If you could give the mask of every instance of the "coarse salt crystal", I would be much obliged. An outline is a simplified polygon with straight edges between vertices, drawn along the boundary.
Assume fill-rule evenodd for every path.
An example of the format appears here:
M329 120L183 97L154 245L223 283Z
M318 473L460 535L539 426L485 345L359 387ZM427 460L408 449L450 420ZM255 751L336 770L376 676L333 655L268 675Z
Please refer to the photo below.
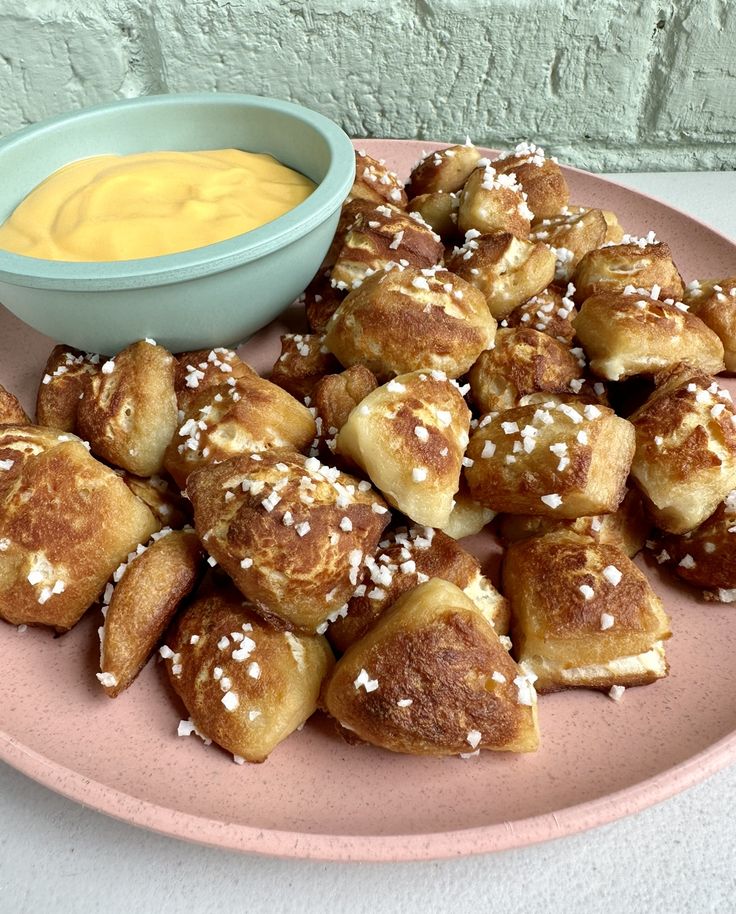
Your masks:
M578 587L579 590L586 600L591 600L594 596L594 590L589 584L583 584Z
M615 621L614 616L608 613L602 612L600 619L600 629L603 631L607 630L613 627Z
M623 576L620 570L615 565L608 565L603 569L602 574L605 580L609 582L613 586L618 586Z
M541 501L545 504L554 509L557 509L561 505L563 500L559 494L554 493L550 494L541 496Z
M480 742L482 737L480 731L476 730L470 730L467 735L466 738L467 743L471 746L472 749L476 749Z
M617 702L621 700L623 696L625 691L625 687L620 685L613 685L607 694L612 700Z

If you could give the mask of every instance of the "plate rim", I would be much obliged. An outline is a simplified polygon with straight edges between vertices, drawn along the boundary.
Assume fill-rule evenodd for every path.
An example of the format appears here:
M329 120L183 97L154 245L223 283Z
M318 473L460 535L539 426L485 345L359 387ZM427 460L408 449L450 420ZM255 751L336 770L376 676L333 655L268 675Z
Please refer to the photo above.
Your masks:
M334 835L263 828L197 815L142 799L52 760L0 729L0 760L45 787L92 810L168 837L237 852L291 859L304 859L327 862L405 862L450 859L508 850L560 838L619 820L662 802L710 777L736 760L736 728L696 754L644 780L589 801L521 819L446 831L383 835L359 834ZM610 184L620 191L648 200L702 227L736 249L736 241L699 218L651 194L628 187L611 178L564 164L563 169ZM356 138L351 141L356 149L365 144L382 144L384 148L414 143L431 151L454 144L413 138ZM495 154L499 151L479 146L480 151Z

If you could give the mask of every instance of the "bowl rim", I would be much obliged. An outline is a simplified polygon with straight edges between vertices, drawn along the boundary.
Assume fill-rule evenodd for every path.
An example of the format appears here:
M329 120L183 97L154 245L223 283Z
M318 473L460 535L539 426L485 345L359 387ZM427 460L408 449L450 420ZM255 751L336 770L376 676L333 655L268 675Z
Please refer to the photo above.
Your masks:
M34 144L59 128L113 111L125 111L135 108L185 107L194 104L212 104L226 110L254 108L282 113L316 130L328 144L330 160L326 174L309 197L291 210L260 227L225 240L180 252L139 259L119 261L60 261L37 258L0 250L0 282L32 288L87 292L128 289L182 282L227 270L261 258L305 236L339 209L347 196L355 176L355 158L353 144L340 126L320 113L293 102L251 94L211 92L149 95L130 99L122 99L61 114L19 130L0 140L0 168L6 151L27 144Z

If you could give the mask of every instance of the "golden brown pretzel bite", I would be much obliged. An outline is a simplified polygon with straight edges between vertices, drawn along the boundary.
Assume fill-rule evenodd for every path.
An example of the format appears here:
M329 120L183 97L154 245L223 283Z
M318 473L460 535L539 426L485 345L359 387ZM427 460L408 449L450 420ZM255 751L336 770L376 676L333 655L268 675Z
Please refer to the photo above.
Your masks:
M152 654L181 602L194 588L198 579L203 558L201 546L194 531L176 531L167 528L154 534L152 542L129 555L128 562L118 567L104 595L104 625L100 628L101 652L99 680L110 698L114 698L130 686Z
M527 195L529 207L538 219L552 217L561 212L569 202L569 192L566 181L556 159L545 157L544 150L532 143L523 142L517 145L514 152L506 152L490 163L499 174L515 174L517 180Z
M270 380L299 400L311 397L314 387L325 375L340 370L340 365L324 344L324 337L320 334L286 334L281 336L281 353L271 371Z
M459 235L457 223L459 207L459 193L448 193L439 191L431 194L423 194L410 200L408 206L408 212L417 212L423 219L442 239L445 243L456 239Z
M352 645L338 662L323 692L324 707L343 727L367 742L396 752L435 756L470 754L479 749L525 752L537 749L536 695L532 678L519 669L478 607L455 585L435 578L406 592L360 641Z
M451 377L458 377L467 371L481 352L494 341L496 322L489 312L482 294L469 283L445 270L420 270L408 267L372 276L346 298L328 324L324 343L346 367L362 363L381 379L422 368L441 370Z
M362 400L339 431L336 451L365 472L389 503L418 523L441 528L448 522L453 506L453 498L458 489L463 456L468 440L470 413L459 390L442 372L418 371L399 376L375 390Z
M100 594L113 571L141 541L146 541L158 527L155 517L112 470L95 460L76 436L37 426L7 426L0 427L0 617L14 624L49 625L61 631L71 628Z
M77 418L77 427L81 436L89 441L93 452L105 460L138 476L150 476L162 470L164 453L176 428L177 416L177 402L175 390L175 359L167 350L151 341L140 341L129 346L114 357L101 364L99 372L85 376Z
M186 487L194 508L195 527L206 549L265 618L312 633L343 609L357 584L358 570L365 556L372 555L391 514L369 484L321 464L319 460L284 451L270 451L260 454L238 457L201 469L191 476Z
M605 242L608 228L603 212L599 210L584 210L580 212L566 212L550 218L546 218L532 226L531 240L542 241L550 247L557 259L556 280L568 282L584 255L598 248Z
M484 295L489 308L495 318L503 318L512 312L518 305L541 292L553 281L555 273L555 258L547 246L540 242L532 243L506 232L482 235L471 229L466 235L463 246L454 250L448 261L448 269L478 288Z
M624 496L626 482L634 451L634 430L630 423L618 417L609 408L580 402L545 406L528 405L484 417L471 437L464 474L473 498L496 511L564 518L574 518L616 511Z
M178 406L180 410L187 410L192 400L199 398L204 390L211 387L219 387L224 384L231 384L244 378L258 377L256 372L246 363L241 360L235 351L222 347L218 347L210 350L201 350L182 353L177 356L175 382Z
M313 393L313 401L318 415L322 420L324 430L331 436L335 436L345 423L353 409L370 393L378 386L375 376L364 365L355 365L338 374L328 375L316 384Z
M510 312L500 326L516 327L526 326L548 335L560 342L570 344L575 336L573 322L578 312L572 299L575 290L573 284L568 284L566 291L559 287L552 285L533 296Z
M537 391L574 392L575 383L580 373L580 367L577 360L566 346L540 331L523 327L517 328L499 329L496 335L494 348L481 353L468 374L473 400L481 413L512 408L519 405L520 397Z
M591 296L605 292L622 292L628 286L648 289L659 288L659 298L671 298L681 300L684 289L682 279L672 259L670 248L666 243L639 239L627 240L632 236L624 236L623 243L605 246L587 253L579 262L572 277L576 288L575 301L581 303Z
M658 387L641 408L630 417L636 432L636 450L631 469L632 477L644 495L647 508L655 524L670 533L685 533L695 528L708 518L736 484L736 416L729 392L721 389L713 378L688 366L678 366L656 378Z
M670 636L669 621L658 598L643 574L620 549L561 531L517 542L506 551L503 570L504 588L510 601L514 622L514 645L521 667L537 675L536 688L542 692L577 686L597 689L648 684L666 675L668 670L663 641Z
M362 200L375 201L379 203L386 202L402 209L406 207L407 197L403 184L395 173L387 168L384 160L378 160L370 156L364 150L356 151L356 174L354 183L348 196L348 203L358 199Z
M75 432L80 398L83 392L85 378L89 375L95 375L99 370L101 357L96 354L85 353L67 346L56 345L49 356L37 394L36 411L38 424L68 432Z
M345 296L345 292L337 289L331 285L330 272L326 270L319 273L302 294L307 321L310 331L314 333L323 334L331 316L337 309Z
M411 173L407 189L411 204L415 198L421 195L435 194L439 192L447 194L461 190L470 175L478 165L481 155L480 151L474 145L454 145L428 154L417 163Z
M599 293L586 299L573 323L578 337L590 361L590 370L600 377L614 381L638 375L651 375L684 361L710 374L723 371L723 346L717 335L681 302L661 301L642 289L627 287L624 291Z
M223 460L238 454L264 451L270 448L306 449L316 436L315 420L309 409L281 388L261 378L249 369L249 373L238 379L232 378L218 386L208 386L187 394L183 408L184 416L165 454L164 466L183 489L190 473L201 466Z
M688 284L683 299L690 307L693 313L717 334L723 345L725 353L724 358L726 371L736 372L736 276L718 280L700 281L696 280Z
M190 721L181 721L179 728L180 736L195 732L206 740L211 739L233 754L236 762L263 762L278 744L303 725L316 709L321 683L335 662L325 638L275 630L263 622L234 587L223 584L213 591L200 597L188 607L177 623L161 653L166 661L170 681L190 715Z
M525 193L512 174L497 174L487 159L481 159L478 167L472 173L466 182L461 193L458 215L458 226L461 232L466 233L471 230L483 233L509 232L519 238L525 239L529 236L531 221L534 215L527 205Z
M26 413L17 397L0 385L0 425L10 424L25 425L31 424L30 419Z
M371 212L357 216L348 231L331 272L332 283L339 290L357 289L366 278L394 264L404 267L430 268L441 261L444 250L440 238L417 212L408 214L385 206L378 206Z

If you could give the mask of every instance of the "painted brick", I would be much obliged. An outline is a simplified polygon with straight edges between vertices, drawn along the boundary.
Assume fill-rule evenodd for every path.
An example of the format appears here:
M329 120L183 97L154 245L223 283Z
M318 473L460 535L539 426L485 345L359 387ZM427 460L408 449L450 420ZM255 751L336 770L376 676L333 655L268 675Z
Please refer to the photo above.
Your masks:
M594 169L731 168L736 148L736 95L731 88L736 69L736 5L730 0L399 0L380 5L370 0L122 0L4 0L0 12L0 132L4 133L58 112L112 98L167 91L245 91L293 99L320 110L340 122L350 134L461 140L469 133L477 143L506 145L531 137L570 162Z

